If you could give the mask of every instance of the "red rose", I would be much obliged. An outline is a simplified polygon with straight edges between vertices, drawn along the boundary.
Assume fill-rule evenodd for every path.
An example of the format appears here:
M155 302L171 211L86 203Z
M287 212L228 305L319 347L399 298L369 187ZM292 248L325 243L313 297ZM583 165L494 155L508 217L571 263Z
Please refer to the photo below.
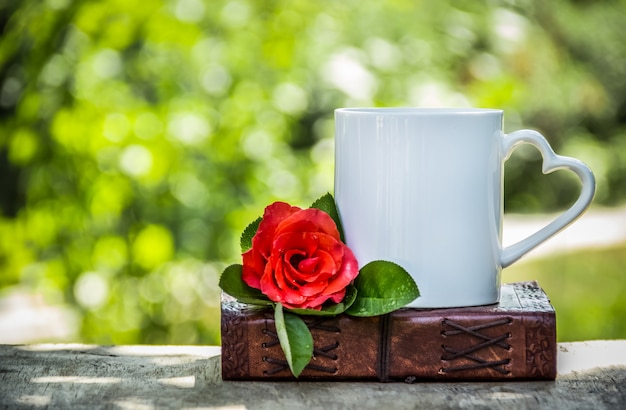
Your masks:
M346 288L358 274L358 264L352 252L341 240L335 223L327 213L313 208L303 209L281 202L275 202L266 208L262 220L252 241L252 248L243 254L243 263L242 278L250 286L260 290L272 301L283 304L287 308L296 308L321 309L322 304L328 300L338 304L345 296Z

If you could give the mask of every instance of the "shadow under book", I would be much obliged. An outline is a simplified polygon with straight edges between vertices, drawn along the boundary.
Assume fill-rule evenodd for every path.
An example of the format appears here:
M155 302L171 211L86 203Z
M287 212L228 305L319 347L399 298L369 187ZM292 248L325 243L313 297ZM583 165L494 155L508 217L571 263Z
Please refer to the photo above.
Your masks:
M383 316L364 318L342 315L334 317L303 317L314 339L314 357L297 380L366 380L414 382L420 380L475 380L556 379L556 323L555 312L546 294L536 282L502 284L500 303L486 306L443 309L402 309ZM290 371L279 343L274 324L273 310L240 303L224 294L221 305L222 375L223 380L296 380Z

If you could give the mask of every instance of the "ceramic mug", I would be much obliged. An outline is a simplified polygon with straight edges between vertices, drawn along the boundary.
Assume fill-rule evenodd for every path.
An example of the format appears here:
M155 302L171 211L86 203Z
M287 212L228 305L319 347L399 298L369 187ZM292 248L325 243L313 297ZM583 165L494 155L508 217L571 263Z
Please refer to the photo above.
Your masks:
M576 220L589 207L595 192L595 179L590 169L577 159L556 155L544 137L536 131L522 130L507 134L502 133L503 111L490 109L348 108L335 110L335 199L344 230L346 243L353 251L361 266L373 260L387 260L399 264L410 273L418 285L421 296L407 306L419 308L459 307L491 304L499 301L501 270ZM533 145L543 154L543 174L560 169L572 170L583 183L580 196L570 208L545 227L522 241L503 249L501 244L503 211L503 164L517 145L526 143Z

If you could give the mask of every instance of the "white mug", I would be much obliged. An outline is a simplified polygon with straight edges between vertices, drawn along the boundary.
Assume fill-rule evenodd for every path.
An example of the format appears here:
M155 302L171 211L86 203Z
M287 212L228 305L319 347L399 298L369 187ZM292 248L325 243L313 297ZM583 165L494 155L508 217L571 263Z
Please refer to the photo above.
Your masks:
M407 306L417 308L461 307L491 304L499 301L501 270L573 222L589 207L595 192L595 179L590 169L579 160L556 155L544 137L536 131L522 130L507 134L502 132L503 111L490 109L348 108L335 110L335 200L344 230L346 244L352 249L361 267L372 260L387 260L399 264L411 274L420 289L421 296ZM582 191L576 202L565 212L545 227L522 241L503 249L501 242L503 211L503 165L516 146L525 143L533 144L543 155L543 174L564 168L573 171L582 181Z

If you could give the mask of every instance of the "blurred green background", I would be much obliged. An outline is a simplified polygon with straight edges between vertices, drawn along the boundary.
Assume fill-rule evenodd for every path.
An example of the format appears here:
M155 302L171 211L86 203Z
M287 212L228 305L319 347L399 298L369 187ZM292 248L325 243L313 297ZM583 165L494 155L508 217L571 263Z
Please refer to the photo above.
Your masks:
M558 153L582 159L595 171L598 187L595 205L620 206L626 198L626 2L570 0L384 1L342 0L162 0L0 0L0 295L5 301L0 308L19 319L29 312L52 324L42 309L14 309L22 301L56 309L69 331L38 337L44 340L72 340L90 343L211 344L219 343L219 274L225 265L240 261L238 235L272 200L284 200L303 207L333 188L333 109L345 106L473 106L505 109L505 131L531 127L544 133ZM609 249L593 249L545 257L514 266L504 281L538 279L551 296L558 313L559 339L626 338L626 246L617 244ZM562 172L541 176L539 153L522 146L506 164L506 212L543 213L565 209L579 194L577 178Z

